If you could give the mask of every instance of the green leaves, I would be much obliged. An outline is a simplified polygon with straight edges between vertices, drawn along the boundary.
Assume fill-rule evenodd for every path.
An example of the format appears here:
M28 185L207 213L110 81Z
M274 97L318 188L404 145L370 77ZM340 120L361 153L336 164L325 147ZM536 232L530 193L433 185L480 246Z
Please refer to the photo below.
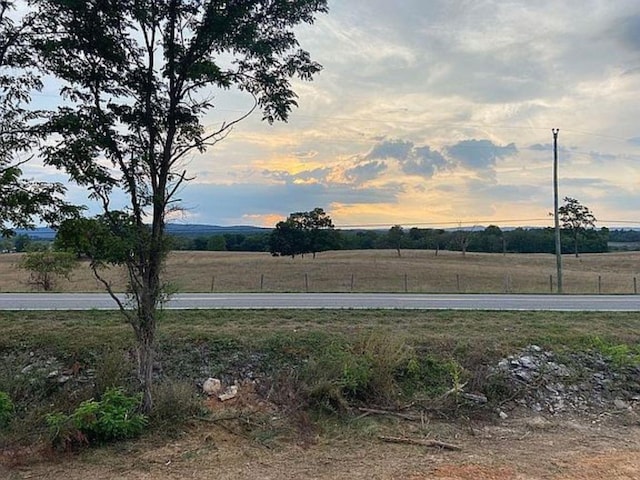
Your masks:
M318 252L338 248L339 244L338 232L334 231L334 226L331 219L322 208L317 208L308 212L295 212L290 214L286 221L278 222L270 238L270 251L272 255L291 256L308 253L316 254Z
M41 81L34 69L35 64L34 53L31 45L35 37L34 25L36 17L31 13L20 16L15 10L15 2L7 0L0 2L0 235L9 236L13 234L12 228L29 228L34 226L34 219L39 218L53 225L69 215L73 215L78 211L61 200L65 189L60 183L51 184L25 179L22 175L22 166L32 159L31 151L38 146L38 137L35 125L41 118L41 112L29 110L28 105L33 91L39 90L42 86Z
M139 240L150 233L148 227L144 226L144 232L139 232L132 217L123 212L112 212L108 215L101 216L91 219L83 218L65 221L61 225L58 230L55 241L56 248L70 251L79 256L87 257L96 265L112 264L117 265L124 264L135 256L136 249L139 245Z
M52 291L59 276L68 279L72 271L76 265L76 259L72 254L65 252L59 252L46 250L42 251L27 252L22 258L19 264L19 268L26 270L30 272L30 283L35 286L45 291Z
M0 391L0 429L7 427L14 414L15 407L8 394L4 391Z
M112 388L106 390L100 401L90 400L83 402L70 416L59 412L47 415L46 419L50 434L52 443L68 449L80 443L103 442L131 438L139 435L147 425L147 417L138 412L141 400L141 395L127 396L121 388Z

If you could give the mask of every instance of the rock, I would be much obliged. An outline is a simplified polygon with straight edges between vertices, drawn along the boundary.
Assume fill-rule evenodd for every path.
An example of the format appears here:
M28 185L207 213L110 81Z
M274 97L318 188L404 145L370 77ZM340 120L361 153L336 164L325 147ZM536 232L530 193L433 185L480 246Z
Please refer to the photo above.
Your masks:
M506 420L508 418L508 414L501 410L499 412L499 416L502 420Z
M28 365L21 370L21 374L25 375L31 371L34 367L35 366L31 365L32 364Z
M522 356L519 360L520 365L525 368L530 369L534 369L538 366L534 360L531 356Z
M629 408L629 404L624 401L620 399L615 399L614 402L614 406L618 409L627 409Z
M66 375L62 375L58 377L57 382L63 384L61 383L65 383L71 379L73 377Z
M218 394L218 399L223 402L231 399L236 397L238 393L238 388L236 385L232 385L223 393L219 395Z
M530 428L534 430L545 430L550 428L553 424L543 417L543 416L537 415L532 417L525 420L525 424Z
M48 380L49 379L51 379L57 377L59 374L60 373L56 370L52 371L47 375Z
M530 371L526 370L519 370L515 372L515 376L519 379L525 383L529 383L533 378L533 374Z
M479 404L486 404L488 400L486 396L482 394L464 393L462 395L463 399L464 398Z
M222 391L222 385L220 380L215 378L208 378L204 383L202 388L204 393L210 396L217 395Z

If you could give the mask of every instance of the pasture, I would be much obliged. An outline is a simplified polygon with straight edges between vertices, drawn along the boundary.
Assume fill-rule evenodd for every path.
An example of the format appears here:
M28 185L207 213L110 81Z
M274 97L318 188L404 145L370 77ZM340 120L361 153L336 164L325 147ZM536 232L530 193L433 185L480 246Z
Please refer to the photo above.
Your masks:
M272 257L268 253L181 251L171 252L168 257L164 277L173 292L374 292L450 293L548 293L556 289L556 265L554 256L547 254L501 254L467 253L464 257L460 252L419 250L404 250L399 258L394 250L362 250L358 251L336 251L320 253L315 257ZM637 293L637 277L640 270L640 252L618 252L604 254L564 255L563 260L565 293L573 294L624 294ZM28 272L17 269L21 254L2 254L0 258L0 292L31 292ZM94 278L86 262L80 262L69 280L61 279L56 286L56 292L92 292L103 291L102 287ZM124 269L111 268L102 272L119 292L125 290L126 281Z

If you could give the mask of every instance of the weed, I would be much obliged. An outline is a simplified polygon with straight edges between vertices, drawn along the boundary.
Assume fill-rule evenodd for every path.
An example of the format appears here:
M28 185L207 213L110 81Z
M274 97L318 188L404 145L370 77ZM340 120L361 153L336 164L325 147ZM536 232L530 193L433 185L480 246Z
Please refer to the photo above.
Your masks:
M314 353L304 367L302 373L302 380L306 382L310 401L314 405L329 412L344 412L352 402L382 405L391 405L397 402L402 389L399 383L406 372L414 372L418 368L413 350L402 337L390 335L385 332L376 330L358 337L351 343L342 338L337 338L323 349Z
M106 390L100 401L90 400L82 402L78 408L70 415L59 412L52 413L46 416L46 420L53 445L66 450L80 445L135 437L140 434L147 424L147 417L137 412L141 399L141 395L127 396L122 389L112 388Z
M515 397L518 393L512 382L510 381L506 372L500 371L496 372L493 372L486 375L477 382L482 385L482 392L487 398L488 404L494 406L498 406L506 402Z
M106 349L94 355L95 359L95 391L96 395L100 396L109 389L124 385L128 386L132 384L132 380L134 377L134 366L124 351L115 349Z
M9 396L6 392L0 391L0 429L7 427L10 421L14 414L14 405Z
M164 379L165 380L154 385L152 391L152 395L154 399L154 406L149 418L150 424L152 427L160 429L166 432L173 433L189 419L201 413L203 409L202 403L191 383L185 381Z
M364 359L369 368L369 376L365 387L367 396L376 403L380 404L389 405L396 401L399 393L398 381L403 371L410 371L416 368L415 352L403 336L395 335L380 331L374 331L366 335L362 336L356 341L352 351L356 357Z
M640 364L640 343L633 346L626 344L618 344L605 341L596 335L590 339L590 347L598 351L603 355L610 358L613 364L618 367L630 366Z

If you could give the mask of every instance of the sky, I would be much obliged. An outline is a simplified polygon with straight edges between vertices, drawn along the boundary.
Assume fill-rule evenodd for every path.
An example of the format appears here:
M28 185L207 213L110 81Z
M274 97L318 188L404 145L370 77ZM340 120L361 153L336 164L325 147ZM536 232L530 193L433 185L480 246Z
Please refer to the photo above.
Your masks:
M502 226L550 226L552 206L553 128L558 128L560 197L573 197L590 208L602 226L640 226L640 3L636 0L401 0L329 0L330 13L320 16L314 25L297 29L299 43L325 68L312 82L294 82L299 105L286 123L267 125L258 113L238 124L225 140L189 160L188 171L195 178L179 193L184 211L171 221L184 223L272 226L292 212L324 208L338 227L372 226L441 227L496 224ZM211 129L243 113L252 101L233 92L216 95L217 106L203 121ZM81 195L72 186L70 195Z

